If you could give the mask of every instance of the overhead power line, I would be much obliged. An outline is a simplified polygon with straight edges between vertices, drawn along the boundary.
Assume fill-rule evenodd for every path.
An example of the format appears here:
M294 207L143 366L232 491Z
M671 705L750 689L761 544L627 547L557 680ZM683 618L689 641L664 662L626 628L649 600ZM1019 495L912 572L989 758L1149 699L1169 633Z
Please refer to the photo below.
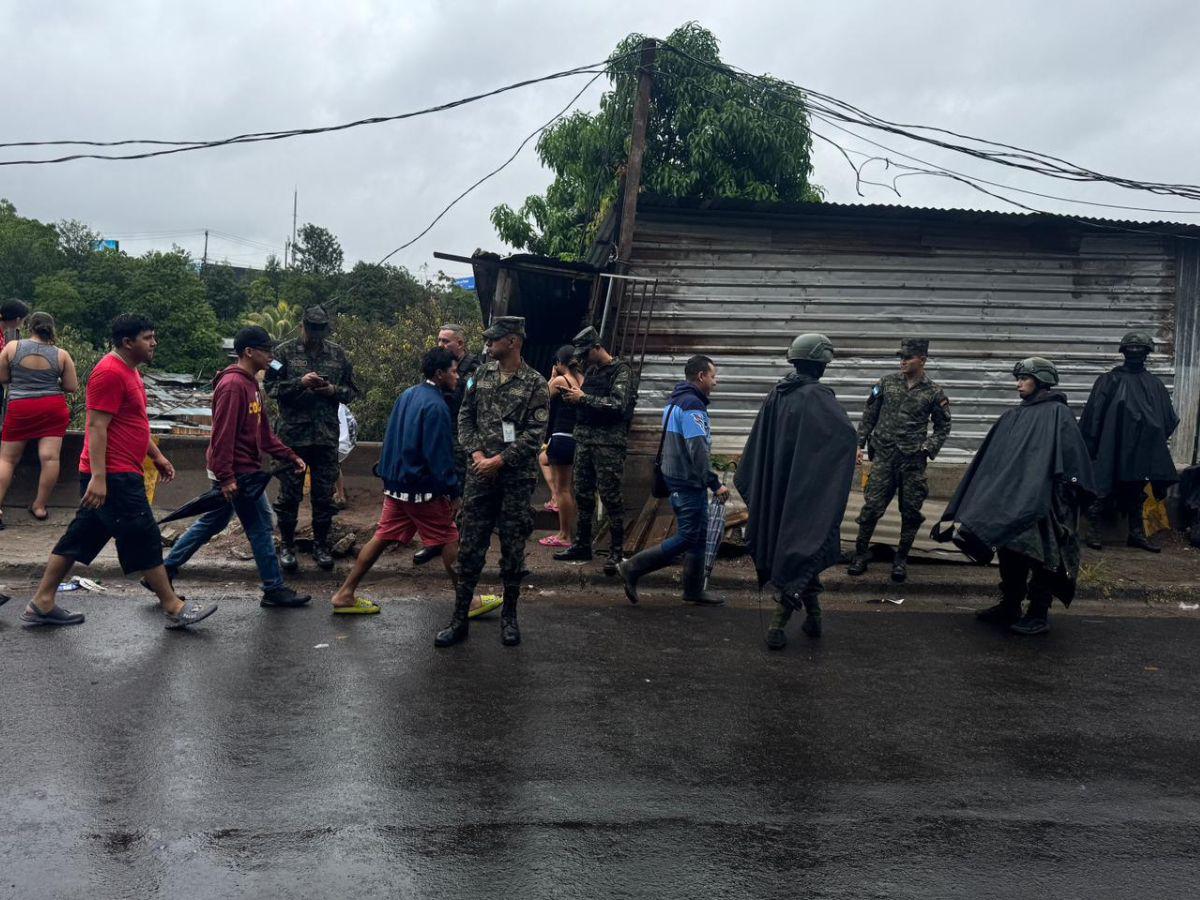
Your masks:
M60 141L27 141L0 143L0 148L76 145L81 146L168 145L168 149L164 149L125 154L78 153L51 158L35 159L0 160L0 166L37 165L61 164L86 159L113 161L135 160L215 148L238 144L282 140L295 137L336 132L360 127L394 122L445 111L533 85L574 76L603 74L612 60L575 67L532 79L525 80L459 99L399 114L370 117L336 125L247 133L219 139L191 142L132 139L108 142L82 140Z

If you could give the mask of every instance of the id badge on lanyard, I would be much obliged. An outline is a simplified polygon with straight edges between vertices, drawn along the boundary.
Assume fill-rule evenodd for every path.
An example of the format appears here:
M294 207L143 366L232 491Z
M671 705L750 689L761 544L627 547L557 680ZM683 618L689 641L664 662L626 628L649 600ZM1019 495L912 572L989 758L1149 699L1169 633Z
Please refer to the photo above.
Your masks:
M514 423L509 421L502 421L502 438L504 443L513 443L516 439L516 428Z

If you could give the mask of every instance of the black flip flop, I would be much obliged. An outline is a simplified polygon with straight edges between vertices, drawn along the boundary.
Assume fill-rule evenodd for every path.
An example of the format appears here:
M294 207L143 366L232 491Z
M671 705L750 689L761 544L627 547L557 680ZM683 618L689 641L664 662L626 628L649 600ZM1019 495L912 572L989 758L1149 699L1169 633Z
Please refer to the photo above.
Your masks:
M35 511L31 504L27 509L29 513L35 520L43 522L49 518L48 510L40 517Z

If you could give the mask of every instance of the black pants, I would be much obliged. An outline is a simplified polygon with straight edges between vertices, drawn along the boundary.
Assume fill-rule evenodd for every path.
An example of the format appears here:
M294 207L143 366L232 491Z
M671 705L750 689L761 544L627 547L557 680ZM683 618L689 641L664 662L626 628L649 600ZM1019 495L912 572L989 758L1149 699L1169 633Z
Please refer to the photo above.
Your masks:
M1001 592L1005 603L1019 606L1028 595L1029 602L1028 613L1031 617L1044 618L1048 613L1052 600L1051 585L1053 581L1053 574L1042 565L1024 555L1001 548L998 552L998 557L1001 580Z
M322 545L327 544L333 517L337 511L332 500L339 473L336 444L331 446L315 445L292 447L305 462L311 475L310 492L314 542ZM280 477L282 484L279 495L274 505L282 541L286 546L294 543L299 508L303 495L304 473L298 473L290 465Z

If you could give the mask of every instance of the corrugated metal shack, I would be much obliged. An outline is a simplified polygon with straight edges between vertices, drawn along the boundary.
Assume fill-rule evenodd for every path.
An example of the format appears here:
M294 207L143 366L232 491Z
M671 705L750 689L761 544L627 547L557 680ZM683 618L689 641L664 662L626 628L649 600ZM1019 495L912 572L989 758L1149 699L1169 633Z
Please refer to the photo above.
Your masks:
M693 204L645 198L639 203L627 275L634 277L615 316L614 337L643 323L644 358L633 444L643 450L657 440L658 414L687 357L700 351L714 357L721 368L721 382L711 408L716 452L739 454L766 391L788 369L784 354L793 335L807 330L828 333L839 350L826 378L856 421L872 383L897 367L895 352L901 335L926 336L931 340L929 372L953 400L954 430L941 461L965 463L999 414L1016 401L1011 370L1015 360L1037 354L1054 359L1076 412L1082 408L1095 377L1118 362L1117 341L1128 329L1148 329L1159 343L1150 367L1171 386L1182 421L1172 448L1179 463L1194 461L1200 388L1196 299L1200 285L1200 228L1169 223L1123 223L1056 216L867 205L809 204L791 206L728 201ZM653 314L644 314L648 292Z

